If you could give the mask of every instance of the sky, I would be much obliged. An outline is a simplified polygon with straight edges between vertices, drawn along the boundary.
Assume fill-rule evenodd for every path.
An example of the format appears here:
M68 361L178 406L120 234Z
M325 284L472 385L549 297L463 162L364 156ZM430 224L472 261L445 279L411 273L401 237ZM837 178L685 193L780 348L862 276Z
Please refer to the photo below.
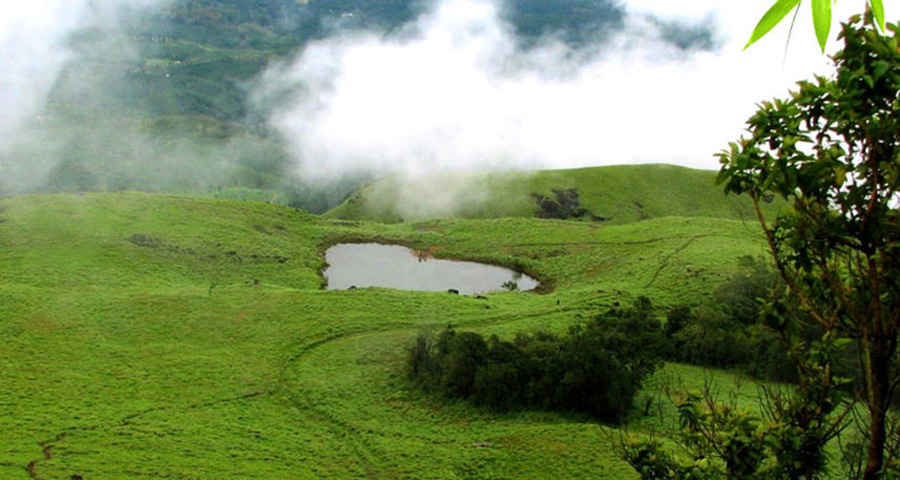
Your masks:
M829 73L829 60L819 52L812 30L811 14L803 8L790 38L786 21L756 44L742 51L755 24L769 6L769 0L626 0L626 27L593 55L573 63L571 50L553 41L526 53L516 49L509 27L500 18L501 5L492 0L442 0L401 37L377 35L340 36L314 43L293 61L271 68L257 93L263 96L275 90L290 92L289 99L271 118L271 125L289 139L301 176L312 179L327 179L357 171L418 173L451 170L558 168L630 163L671 163L712 170L718 167L714 154L738 138L759 101L785 95L793 83L814 73ZM658 20L678 22L685 25L712 25L716 33L716 49L684 52L661 40ZM864 10L861 1L840 0L835 7L836 19ZM833 40L828 45L832 51L838 44Z

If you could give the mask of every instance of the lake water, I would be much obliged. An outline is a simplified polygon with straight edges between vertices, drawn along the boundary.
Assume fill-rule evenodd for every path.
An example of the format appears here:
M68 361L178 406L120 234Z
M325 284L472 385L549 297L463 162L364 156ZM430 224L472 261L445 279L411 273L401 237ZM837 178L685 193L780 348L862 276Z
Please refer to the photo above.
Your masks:
M531 290L540 285L535 279L510 269L474 262L448 260L420 257L411 249L402 246L370 244L337 244L326 251L326 260L329 266L324 273L327 279L327 289L332 290L371 286L420 291L445 291L454 289L464 294L470 294L504 290L503 283L515 282L520 290Z

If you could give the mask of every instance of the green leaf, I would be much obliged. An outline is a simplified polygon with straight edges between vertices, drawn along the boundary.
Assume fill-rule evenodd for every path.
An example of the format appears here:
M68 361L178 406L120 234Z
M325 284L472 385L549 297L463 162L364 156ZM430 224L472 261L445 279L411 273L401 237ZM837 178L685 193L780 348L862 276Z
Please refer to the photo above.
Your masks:
M885 24L884 9L882 0L869 0L877 25L882 32L885 32Z
M842 348L849 344L853 343L853 340L849 338L839 338L834 340L834 345L839 348Z
M812 5L813 21L818 42L822 52L824 52L830 30L832 19L832 7L831 0L813 0Z
M767 11L756 26L747 44L744 48L745 50L768 32L784 18L788 13L799 5L800 0L777 0L775 4Z
M892 66L888 62L879 60L873 63L873 68L874 78L877 80L881 78L888 70Z
M862 78L866 83L869 87L870 89L874 88L874 80L871 76L866 74L862 76Z

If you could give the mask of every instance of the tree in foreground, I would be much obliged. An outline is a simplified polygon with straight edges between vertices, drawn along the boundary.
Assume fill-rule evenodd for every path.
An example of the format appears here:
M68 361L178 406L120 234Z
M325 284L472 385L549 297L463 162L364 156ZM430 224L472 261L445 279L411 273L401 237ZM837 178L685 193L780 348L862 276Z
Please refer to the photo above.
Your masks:
M833 57L837 76L801 83L790 99L763 103L759 111L748 121L750 137L742 139L720 155L722 166L719 178L728 193L747 194L755 205L776 266L788 287L787 298L804 314L832 335L858 340L863 356L870 439L863 478L877 479L886 466L887 416L890 401L898 382L896 359L900 317L900 159L900 36L897 25L887 26L892 35L881 37L869 20L864 25L857 16L840 33L845 47ZM769 225L759 209L760 202L774 194L789 201L793 208ZM785 322L798 320L786 315Z
M865 420L860 426L867 439L862 479L899 478L898 435L889 433L888 409L899 382L897 348L900 331L900 69L900 27L888 24L889 35L880 36L870 15L865 23L857 16L844 26L840 37L845 47L833 57L837 74L800 83L789 99L764 102L748 123L749 137L739 140L719 155L722 165L719 178L727 193L745 194L752 200L776 267L786 286L764 320L785 338L799 369L799 387L785 400L769 405L767 423L750 415L739 415L693 397L680 404L686 444L693 453L691 462L681 464L652 442L627 446L626 459L646 478L818 478L826 469L824 446L840 429L839 383L832 370L842 344L858 342L864 379ZM770 222L763 216L759 204L775 196L785 199L793 207ZM825 331L820 342L804 342L799 335L807 322ZM777 442L781 435L789 435L795 441Z

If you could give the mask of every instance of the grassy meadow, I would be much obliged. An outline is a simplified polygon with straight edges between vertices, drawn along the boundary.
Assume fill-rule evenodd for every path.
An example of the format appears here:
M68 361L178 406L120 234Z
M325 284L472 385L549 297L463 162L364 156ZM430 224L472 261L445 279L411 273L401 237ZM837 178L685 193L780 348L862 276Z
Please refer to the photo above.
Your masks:
M731 199L714 208L704 192L694 209L687 198L697 194L677 178L684 200L653 200L669 187L634 186L640 199L625 199L626 173L617 191L621 222L535 219L526 202L498 218L450 218L382 224L337 211L322 217L267 203L130 193L15 197L0 200L0 431L0 479L116 479L495 478L637 478L613 449L624 430L641 435L662 427L667 420L637 415L621 431L576 415L536 412L495 413L462 403L444 402L412 390L403 370L405 350L419 331L447 326L504 336L539 329L559 331L617 303L626 305L639 295L649 295L662 316L666 306L703 299L739 268L739 256L763 254L763 242L754 223L737 214ZM344 291L322 291L325 248L342 240L399 243L443 257L478 260L520 268L544 282L540 292L492 292L485 297L368 288ZM683 383L698 386L710 377L722 385L735 385L735 375L671 363L648 383L642 397L655 399L664 411L663 385ZM588 209L599 209L601 198L586 190L592 176L555 173L522 179L523 189L578 188ZM637 200L653 214L623 220ZM712 174L676 171L677 175L708 178L710 192ZM741 385L749 400L754 387Z
M362 187L326 215L333 218L398 222L433 216L435 209L446 217L469 218L533 217L540 210L533 194L554 198L554 191L575 189L581 205L587 212L586 219L595 216L603 225L618 225L671 216L756 220L756 216L746 199L723 195L722 189L715 185L716 172L662 164L643 165L624 165L570 169L514 172L472 173L447 172L411 178L400 176L377 181ZM452 198L452 208L431 208L421 212L409 207L418 203L428 205L435 185L460 193ZM767 213L779 205L767 206Z

